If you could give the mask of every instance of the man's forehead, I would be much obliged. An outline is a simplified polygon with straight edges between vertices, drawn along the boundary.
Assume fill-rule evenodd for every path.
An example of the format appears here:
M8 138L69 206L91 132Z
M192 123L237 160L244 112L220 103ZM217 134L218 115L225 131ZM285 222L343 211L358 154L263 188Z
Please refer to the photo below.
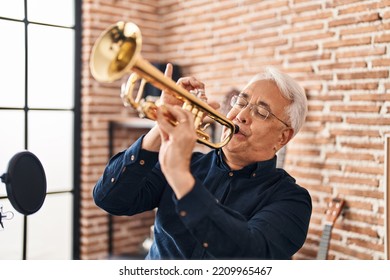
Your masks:
M271 105L260 96L259 97L254 103L257 105L259 105L269 110L271 109L270 106ZM238 95L244 98L249 102L252 96L252 95L248 93L245 90Z
M247 85L245 88L251 88L255 87L266 88L271 88L279 90L278 89L278 88L275 81L273 80L266 79L262 79L260 80L256 80L248 84Z

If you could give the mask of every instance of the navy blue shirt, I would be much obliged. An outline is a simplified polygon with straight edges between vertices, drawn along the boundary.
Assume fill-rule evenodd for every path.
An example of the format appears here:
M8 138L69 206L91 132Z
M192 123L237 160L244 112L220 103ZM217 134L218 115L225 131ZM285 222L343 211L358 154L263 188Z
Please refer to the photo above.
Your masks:
M116 155L111 159L93 191L95 203L104 210L114 215L132 215L157 208L154 230L154 242L146 258L151 259L290 259L302 246L306 238L312 209L310 196L307 190L296 184L294 179L282 169L276 168L276 158L256 163L234 172L225 164L221 150L214 150L206 154L194 152L192 159L191 170L196 182L194 188L178 201L161 171L158 161L158 153L141 149L143 136L128 149Z

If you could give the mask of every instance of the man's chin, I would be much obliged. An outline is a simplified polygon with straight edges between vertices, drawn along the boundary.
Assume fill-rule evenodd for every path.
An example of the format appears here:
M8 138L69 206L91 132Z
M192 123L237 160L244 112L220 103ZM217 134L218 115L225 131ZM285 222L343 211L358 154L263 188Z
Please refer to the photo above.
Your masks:
M244 151L242 150L247 148L244 145L244 140L246 140L242 137L237 137L235 134L232 139L226 144L224 148L229 151L232 152L236 152L236 151L240 152Z

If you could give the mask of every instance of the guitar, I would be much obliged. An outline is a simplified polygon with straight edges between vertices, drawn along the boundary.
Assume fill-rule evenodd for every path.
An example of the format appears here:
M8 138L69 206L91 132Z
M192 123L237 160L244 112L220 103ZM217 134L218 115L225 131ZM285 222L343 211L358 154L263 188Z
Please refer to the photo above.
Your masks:
M319 250L317 254L317 260L327 260L329 246L331 235L331 231L335 222L340 214L344 205L345 201L343 199L339 198L335 198L328 204L328 208L325 213L326 215L326 220L321 239L319 247Z

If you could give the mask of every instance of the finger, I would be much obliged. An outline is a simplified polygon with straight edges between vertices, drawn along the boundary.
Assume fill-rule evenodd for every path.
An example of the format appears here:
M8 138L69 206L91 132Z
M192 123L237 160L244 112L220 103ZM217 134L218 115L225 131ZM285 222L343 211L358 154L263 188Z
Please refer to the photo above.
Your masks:
M159 107L157 118L158 124L162 126L163 130L168 133L172 133L175 126L179 124L184 123L188 121L188 119L184 110L183 110L178 106L171 106L167 104L166 104Z
M194 124L194 114L191 112L187 110L182 110L183 114L184 112L185 120L186 124L193 127L194 126L193 122ZM184 118L183 120L182 118L182 124L183 122Z
M157 118L156 119L158 126L160 134L161 140L163 141L167 141L169 138L169 130L172 125L168 120L164 111L162 108L164 106L162 106L157 109L157 115L156 113Z
M167 77L172 78L173 70L173 65L171 63L167 63L166 68L164 74Z
M166 110L167 109L169 113L172 117L177 123L183 123L188 121L188 116L187 116L189 112L188 111L183 109L179 106L167 106Z
M197 89L203 89L203 91L205 87L204 83L200 82L200 81L193 77L182 77L184 78L180 78L177 82L177 84L183 87L188 90Z
M174 117L168 108L170 106L166 104L162 104L162 105L158 107L156 120L157 120L159 124L163 124L165 126L169 125L172 126L174 125L172 121L173 119L174 121Z
M190 85L194 88L199 89L203 89L204 91L205 87L204 83L200 82L200 81L193 77L191 77L191 79L189 81Z
M215 101L209 101L208 103L212 108L216 110L220 108L221 107L219 103Z
M165 142L169 140L169 134L165 132L165 131L161 125L158 125L158 130L160 135L161 141L161 142Z
M175 92L167 88L162 89L162 93L157 103L158 105L166 103L169 104L182 104L182 101L181 101L175 97ZM167 63L166 68L164 74L164 76L170 79L172 78L173 70L173 66L171 63Z

